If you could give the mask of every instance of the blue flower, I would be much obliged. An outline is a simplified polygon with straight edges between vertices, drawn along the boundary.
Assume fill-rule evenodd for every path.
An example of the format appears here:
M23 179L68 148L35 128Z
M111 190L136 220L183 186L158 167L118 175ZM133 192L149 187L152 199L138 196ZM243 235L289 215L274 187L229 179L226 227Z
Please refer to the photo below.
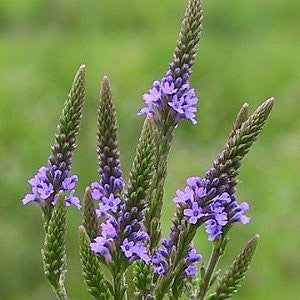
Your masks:
M195 90L191 88L189 82L182 83L185 81L178 77L175 82L172 75L169 70L166 76L160 81L155 81L152 86L148 93L143 95L143 99L146 105L138 114L141 115L150 113L158 117L163 110L168 110L173 119L177 124L180 120L189 119L193 124L197 123L196 119L196 114L197 110L196 105L199 99L196 97ZM188 78L188 74L186 77Z
M22 202L24 205L30 202L35 202L42 206L46 205L46 201L54 206L57 202L58 192L61 190L66 192L70 191L70 193L65 196L65 200L66 206L74 205L80 210L80 200L74 195L75 191L74 189L79 178L75 175L69 177L58 169L57 166L54 165L49 168L44 166L42 166L35 175L35 176L28 181L31 187L32 193L27 194L23 199Z
M189 217L189 223L192 224L196 224L199 219L204 216L202 209L197 202L193 202L191 208L184 209L184 215L188 217Z

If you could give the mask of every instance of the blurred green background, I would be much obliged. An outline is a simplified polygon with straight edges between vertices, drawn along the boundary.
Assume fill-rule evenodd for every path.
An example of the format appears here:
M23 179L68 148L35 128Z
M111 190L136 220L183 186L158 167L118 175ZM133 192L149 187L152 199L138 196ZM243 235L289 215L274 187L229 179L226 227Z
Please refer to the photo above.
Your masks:
M128 174L142 121L135 113L142 107L141 96L150 86L154 79L159 79L165 72L175 44L186 1L182 0L89 0L0 0L0 7L0 262L0 299L54 299L43 275L40 251L43 237L40 209L34 205L22 207L20 200L28 190L27 181L46 161L60 111L78 66L84 62L87 66L87 99L72 172L80 175L78 192L81 196L85 186L97 178L95 149L96 111L99 80L105 74L110 76L118 115L121 156L124 174ZM276 97L276 103L266 128L246 159L241 170L238 197L250 201L252 222L248 226L237 225L231 232L231 243L220 265L226 266L254 233L261 233L261 241L254 262L243 287L234 299L298 299L300 291L300 198L299 193L300 159L300 0L222 0L204 1L204 28L197 60L191 80L200 99L197 127L185 121L178 128L171 153L163 214L164 234L166 234L174 208L171 201L176 189L184 186L186 177L193 175L202 175L222 148L236 114L243 101L248 101L253 109L266 98L272 95ZM68 262L67 285L72 299L90 299L82 281L77 246L77 230L81 216L79 211L70 208L68 215ZM196 243L207 262L209 245L203 232L199 232Z

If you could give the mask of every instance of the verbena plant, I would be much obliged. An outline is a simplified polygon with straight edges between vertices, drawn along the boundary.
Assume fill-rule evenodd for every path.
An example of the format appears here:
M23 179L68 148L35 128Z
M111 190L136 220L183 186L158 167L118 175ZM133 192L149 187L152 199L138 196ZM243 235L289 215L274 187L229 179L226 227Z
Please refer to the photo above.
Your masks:
M96 299L162 299L167 296L171 299L226 299L236 293L252 259L259 237L255 234L223 276L215 270L229 240L229 231L237 223L247 224L250 219L245 213L249 207L246 202L238 203L235 193L241 162L261 131L273 105L273 98L268 99L251 114L248 113L248 104L244 104L237 115L233 128L221 153L214 161L211 168L201 177L187 178L186 187L177 191L173 201L176 209L168 237L161 239L161 212L163 204L164 185L167 173L167 160L175 130L182 120L189 120L196 125L196 105L198 101L194 89L190 87L189 79L195 59L202 26L202 10L200 0L189 0L173 57L165 76L160 80L154 82L150 90L143 97L145 104L139 114L146 116L127 183L123 180L118 147L116 114L108 78L103 77L98 110L97 142L99 179L87 187L83 199L83 219L79 231L79 247L84 279L89 293ZM71 205L81 208L80 199L74 195L78 177L70 173L76 137L79 130L85 94L85 66L80 66L61 114L47 166L43 166L29 182L32 192L24 197L23 204L34 202L39 204L43 211L45 239L42 251L45 274L58 299L68 299L64 282L67 269L65 240L67 207ZM198 230L204 227L212 247L211 255L207 263L196 264L203 259L193 246L192 242Z

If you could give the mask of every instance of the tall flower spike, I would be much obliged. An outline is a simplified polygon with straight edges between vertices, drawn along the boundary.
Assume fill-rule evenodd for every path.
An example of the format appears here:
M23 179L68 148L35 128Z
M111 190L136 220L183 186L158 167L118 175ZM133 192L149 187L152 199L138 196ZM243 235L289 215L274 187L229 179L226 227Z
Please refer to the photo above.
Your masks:
M153 119L151 115L145 120L140 138L136 149L136 153L131 170L125 194L125 201L118 213L119 216L117 220L111 216L108 220L116 225L117 232L114 237L114 252L108 254L112 256L112 260L111 268L114 281L114 291L115 299L123 299L125 290L123 280L123 275L132 261L139 259L149 263L150 259L146 247L142 244L147 236L142 230L142 222L144 215L144 211L150 191L151 181L153 174L154 143L153 136ZM92 250L101 253L97 250L106 243L101 244L97 242L105 241L107 237L103 236L95 239L91 246Z
M235 259L233 263L228 270L221 279L217 285L216 292L212 295L207 298L210 300L219 300L231 298L238 290L241 284L241 282L245 277L246 273L248 270L254 255L255 250L257 246L259 239L259 235L255 235L247 244L239 256Z
M71 89L65 102L63 110L60 117L59 122L55 136L55 143L51 148L52 152L52 156L49 157L49 162L50 166L55 165L62 173L65 171L69 172L71 165L73 152L76 146L75 141L77 135L79 131L85 95L85 76L86 70L85 65L81 65L74 79Z
M217 196L221 198L223 197L225 202L231 204L234 200L235 185L238 183L237 177L242 160L245 156L261 131L268 117L273 105L274 99L270 98L264 102L239 126L237 125L240 121L242 113L245 109L241 109L229 138L222 152L213 163L213 167L207 172L205 179L202 180L202 184L206 192L201 203L201 207L204 208L213 199ZM177 244L180 232L178 228L181 228L181 223L184 217L183 206L177 206L176 214L173 219L174 227L173 236ZM230 219L235 215L234 206L229 206L227 211L228 219L226 226L231 226L232 223ZM193 235L186 233L189 236L193 237ZM229 195L231 200L229 201ZM201 224L197 224L199 227Z
M135 229L135 226L140 227L140 222L143 220L144 210L148 202L148 198L150 194L151 181L154 173L154 166L153 164L155 147L153 133L154 129L153 116L148 115L144 123L141 135L136 150L136 154L132 166L127 187L126 196L126 200L124 208L122 211L123 219L121 223L121 232L127 225L131 225L131 231L122 234L124 238L128 237L131 233L140 229L141 228ZM138 221L134 224L130 223L135 219ZM129 218L125 218L128 213Z
M186 74L189 75L191 74L191 68L195 61L196 57L196 53L198 49L198 44L202 28L203 13L202 8L201 0L189 0L185 13L184 19L183 19L179 36L173 56L173 60L170 65L170 70L173 76L174 81L180 77L184 79Z
M238 182L237 177L242 160L248 152L255 141L257 137L260 133L271 111L274 102L274 98L269 98L258 107L251 116L240 125L240 128L236 129L234 134L230 137L224 147L224 149L220 155L215 160L213 164L213 168L207 173L207 178L212 182L214 178L220 178L224 173L228 178L228 184L229 186L227 192L231 194L235 193L235 187Z
M100 98L98 111L97 132L97 148L100 180L99 184L102 189L103 196L109 197L111 193L117 197L121 192L125 183L123 181L118 148L117 131L117 124L115 107L114 107L111 90L108 77L104 76L101 85Z
M148 94L143 95L147 106L141 110L141 114L148 113L154 114L157 127L156 142L159 146L156 155L155 167L156 173L153 182L153 190L151 195L149 209L146 213L146 219L145 223L150 239L150 248L153 253L158 244L161 237L160 220L164 190L164 185L167 169L167 160L174 133L174 129L180 120L185 119L189 119L194 125L196 122L196 105L198 101L194 91L190 86L188 79L191 73L191 68L195 61L196 53L202 27L202 8L200 0L189 0L186 10L173 58L169 70L164 78L160 81L155 81Z
M31 186L32 193L26 195L22 201L24 205L30 202L36 202L42 207L46 223L50 219L52 209L56 202L58 192L62 190L70 194L65 196L65 203L68 207L72 204L80 209L80 202L78 198L74 196L75 186L79 178L75 175L69 177L69 173L71 166L73 152L76 146L75 141L79 130L85 93L85 74L86 70L84 65L81 65L75 77L71 89L66 100L60 117L55 136L55 144L51 147L52 153L48 158L49 167L44 166L40 168L33 178L28 181Z

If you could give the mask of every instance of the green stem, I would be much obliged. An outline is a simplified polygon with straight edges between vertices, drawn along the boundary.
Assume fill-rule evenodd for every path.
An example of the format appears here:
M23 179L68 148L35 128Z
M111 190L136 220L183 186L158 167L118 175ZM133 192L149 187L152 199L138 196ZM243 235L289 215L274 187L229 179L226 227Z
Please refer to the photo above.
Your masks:
M203 300L205 297L205 296L209 289L212 275L213 275L215 268L219 260L222 255L221 247L221 243L219 244L214 246L213 250L211 254L210 258L204 277L204 282L199 294L199 300Z

